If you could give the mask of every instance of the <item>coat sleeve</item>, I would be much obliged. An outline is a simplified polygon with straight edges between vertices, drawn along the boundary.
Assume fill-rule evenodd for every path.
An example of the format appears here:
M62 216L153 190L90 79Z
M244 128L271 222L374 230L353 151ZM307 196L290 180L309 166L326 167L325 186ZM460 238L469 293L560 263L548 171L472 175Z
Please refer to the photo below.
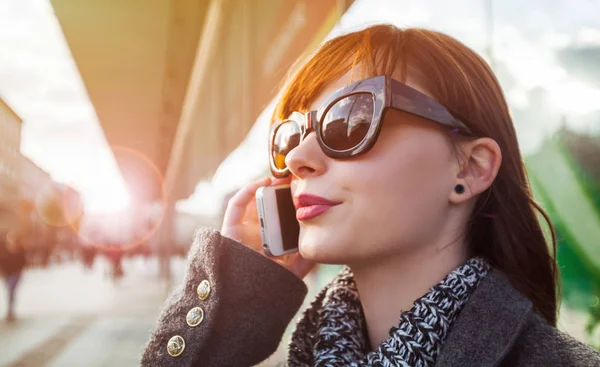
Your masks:
M252 366L268 358L277 348L287 326L300 307L308 290L303 281L280 265L249 248L212 230L202 230L197 233L188 257L186 276L182 285L166 302L141 359L141 366Z

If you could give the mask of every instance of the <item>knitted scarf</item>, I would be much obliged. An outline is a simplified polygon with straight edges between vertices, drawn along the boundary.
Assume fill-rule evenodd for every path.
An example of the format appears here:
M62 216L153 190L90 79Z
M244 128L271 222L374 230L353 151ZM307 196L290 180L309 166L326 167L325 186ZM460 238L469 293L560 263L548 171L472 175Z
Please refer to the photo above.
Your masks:
M388 338L379 345L375 351L369 352L365 321L359 296L352 272L345 266L332 282L323 289L305 312L297 325L290 342L287 365L291 367L350 366L433 366L450 328L462 308L477 285L487 274L490 268L490 264L480 258L473 258L448 274L445 279L430 289L428 293L414 302L412 309L401 314L399 324L391 328Z

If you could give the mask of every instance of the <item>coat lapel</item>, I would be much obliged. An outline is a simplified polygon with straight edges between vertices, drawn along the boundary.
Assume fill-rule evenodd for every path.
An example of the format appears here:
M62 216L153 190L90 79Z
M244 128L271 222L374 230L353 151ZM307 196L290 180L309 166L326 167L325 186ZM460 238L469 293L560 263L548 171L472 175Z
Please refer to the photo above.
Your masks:
M452 327L439 355L435 366L498 366L508 353L515 342L533 311L531 302L517 291L509 282L508 278L498 270L492 270L485 279L481 281Z

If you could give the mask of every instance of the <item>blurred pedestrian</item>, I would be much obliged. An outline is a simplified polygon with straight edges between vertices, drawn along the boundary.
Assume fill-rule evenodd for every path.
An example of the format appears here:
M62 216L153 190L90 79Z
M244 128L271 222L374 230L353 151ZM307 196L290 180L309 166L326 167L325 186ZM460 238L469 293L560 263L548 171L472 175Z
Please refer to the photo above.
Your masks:
M122 265L122 259L124 254L124 250L118 245L114 244L115 245L110 245L107 249L106 254L111 266L111 271L110 275L113 282L116 283L124 276L124 273Z
M81 258L85 268L88 269L92 269L96 257L97 251L96 247L92 246L86 246L81 246L80 248Z
M24 268L26 264L26 254L22 239L16 231L11 230L4 237L2 243L0 246L0 270L5 279L8 293L8 305L6 317L6 322L12 322L16 320L14 309L15 305L16 291Z

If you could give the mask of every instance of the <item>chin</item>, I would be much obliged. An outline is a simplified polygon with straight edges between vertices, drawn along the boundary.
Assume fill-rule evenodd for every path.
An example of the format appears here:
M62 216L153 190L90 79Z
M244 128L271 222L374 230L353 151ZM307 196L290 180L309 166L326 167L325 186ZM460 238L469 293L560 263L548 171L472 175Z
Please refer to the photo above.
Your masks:
M299 243L299 251L302 257L313 262L324 264L346 264L348 260L348 248L345 248L341 243L337 242L325 241L314 238L310 238L310 236L303 236L301 235Z

